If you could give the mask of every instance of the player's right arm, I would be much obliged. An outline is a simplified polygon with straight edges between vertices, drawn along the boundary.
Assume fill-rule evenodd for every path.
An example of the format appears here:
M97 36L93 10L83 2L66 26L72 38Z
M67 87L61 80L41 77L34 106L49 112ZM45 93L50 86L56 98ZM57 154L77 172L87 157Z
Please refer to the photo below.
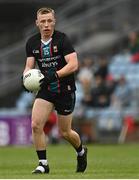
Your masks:
M27 57L26 61L25 70L24 68L23 74L29 70L35 68L35 58L33 57Z
M35 68L35 57L34 57L32 44L33 44L32 38L31 38L27 41L26 46L26 58L27 56L24 72L23 70L23 74L29 70Z
M26 60L25 67L23 71L22 80L22 85L25 91L29 92L25 87L23 81L23 77L26 72L31 69L35 68L35 63L36 65L35 61L35 57L33 56L32 49L32 44L30 40L28 40L26 44L26 58L27 56Z

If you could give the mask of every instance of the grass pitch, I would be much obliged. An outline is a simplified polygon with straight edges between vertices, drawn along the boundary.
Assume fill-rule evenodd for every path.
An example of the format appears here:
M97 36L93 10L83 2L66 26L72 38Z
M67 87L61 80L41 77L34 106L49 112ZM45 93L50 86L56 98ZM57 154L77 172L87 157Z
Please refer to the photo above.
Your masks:
M138 155L139 148L139 144L112 145L96 145L92 144L87 146L88 148L88 167L84 174L79 173L75 173L76 165L76 155L73 149L70 145L66 144L58 145L49 145L47 154L50 167L50 174L36 175L32 175L31 172L36 166L38 162L35 151L33 147L0 147L0 178L3 179L45 179L98 179L96 178L102 179L125 178L123 179L132 178L130 179L139 178L139 153Z

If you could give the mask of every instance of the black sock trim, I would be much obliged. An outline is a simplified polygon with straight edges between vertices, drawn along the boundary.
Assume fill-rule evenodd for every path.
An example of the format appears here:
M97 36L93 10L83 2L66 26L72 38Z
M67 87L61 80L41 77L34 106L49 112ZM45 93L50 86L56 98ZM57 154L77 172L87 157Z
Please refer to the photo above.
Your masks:
M76 148L77 153L81 152L83 148L82 146L82 142L78 148Z
M39 160L44 159L46 159L46 150L38 150L37 152L36 150Z

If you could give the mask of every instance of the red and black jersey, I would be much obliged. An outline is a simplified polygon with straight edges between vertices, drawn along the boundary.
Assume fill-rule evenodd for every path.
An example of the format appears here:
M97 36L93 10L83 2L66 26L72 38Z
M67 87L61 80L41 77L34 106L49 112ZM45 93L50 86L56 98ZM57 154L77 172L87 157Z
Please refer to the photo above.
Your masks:
M27 57L34 57L37 63L39 68L44 75L45 75L45 72L57 71L64 67L67 63L64 57L65 56L76 51L74 49L71 44L71 43L68 38L64 33L58 31L54 31L54 32L51 39L46 43L44 43L41 41L41 37L40 33L36 34L30 38L29 39L26 44L26 51ZM68 92L75 91L76 89L75 84L74 73L59 79L59 81L51 83L52 84L48 85L47 89L53 92Z

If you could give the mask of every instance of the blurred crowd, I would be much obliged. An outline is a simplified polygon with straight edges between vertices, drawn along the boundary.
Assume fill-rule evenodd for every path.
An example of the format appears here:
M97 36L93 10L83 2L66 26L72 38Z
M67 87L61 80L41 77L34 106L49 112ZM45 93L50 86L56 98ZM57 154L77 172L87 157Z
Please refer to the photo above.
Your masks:
M128 80L128 76L133 74L137 77L139 76L138 72L134 71L135 67L138 71L139 70L138 66L139 60L139 38L137 32L131 32L128 38L123 40L123 46L115 53L111 55L101 55L94 58L92 57L85 57L80 63L80 68L77 74L77 106L84 106L94 108L104 108L111 107L122 108L127 107L132 105L133 96L134 92L133 91L138 88L138 84L135 84L135 87L132 87L132 84ZM133 69L133 72L127 72L131 68ZM116 70L114 73L113 69ZM120 71L119 73L119 69L121 69ZM134 79L131 80L134 81ZM125 44L126 41L126 46ZM117 65L116 63L117 60Z

